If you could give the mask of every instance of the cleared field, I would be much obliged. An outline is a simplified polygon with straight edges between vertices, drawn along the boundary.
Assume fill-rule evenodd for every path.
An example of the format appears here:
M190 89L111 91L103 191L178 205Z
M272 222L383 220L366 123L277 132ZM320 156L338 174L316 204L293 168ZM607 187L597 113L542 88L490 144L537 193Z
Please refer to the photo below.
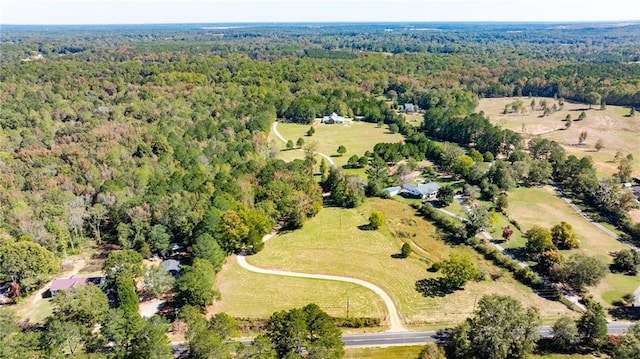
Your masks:
M524 232L536 224L549 228L554 225L563 221L570 223L581 243L581 247L570 251L563 251L567 255L580 252L589 255L596 255L608 263L612 262L612 257L606 254L628 248L626 246L597 228L591 223L573 211L564 200L555 195L553 188L548 186L540 188L520 188L510 192L508 213L521 225ZM639 278L616 274L608 273L599 285L589 290L599 302L610 305L627 293L632 293L640 284Z
M26 299L12 308L15 312L18 317L24 320L27 320L32 323L43 323L47 318L53 314L53 306L51 298L43 298L42 300L38 301L36 305L29 303L29 299Z
M524 232L535 224L548 228L563 221L571 224L581 244L580 248L572 251L580 252L590 255L598 255L610 263L611 257L607 253L627 248L626 246L597 228L591 223L578 214L562 199L558 197L551 186L534 188L518 188L509 193L509 206L507 211L520 225Z
M416 359L423 347L421 346L407 346L405 347L370 348L345 348L345 359ZM528 357L531 359L579 359L596 358L596 356L590 355L570 354L548 354L544 355L538 354L533 354Z
M221 300L215 303L212 309L216 312L225 312L230 315L239 317L262 318L268 317L274 312L303 306L310 303L315 303L330 315L338 317L347 317L346 309L347 299L349 300L349 316L377 317L381 318L385 316L385 307L380 298L372 292L362 287L348 283L257 274L243 269L238 265L234 257L230 257L222 270L217 277L217 286L222 295Z
M417 280L440 276L426 271L431 262L443 260L452 252L469 254L477 263L481 270L489 275L504 272L483 259L468 247L450 247L436 237L435 230L429 223L415 216L413 209L402 203L389 200L371 199L357 209L324 208L315 218L308 221L301 230L281 234L270 241L262 252L247 258L248 262L258 267L312 273L332 274L360 278L380 286L391 296L407 324L412 325L450 324L459 322L471 314L475 300L485 294L499 293L509 295L520 300L527 306L534 305L544 310L544 315L552 316L568 311L563 305L545 300L537 296L528 288L516 282L507 273L497 280L468 283L464 291L459 291L444 297L424 297L414 289ZM382 210L388 223L381 231L362 230L357 227L366 224L371 209ZM411 243L416 254L406 259L394 259L391 255L398 254L403 240Z
M613 306L615 302L620 301L625 294L633 293L640 285L640 279L636 276L632 276L621 274L615 274L609 273L605 279L597 286L591 289L590 291L604 306L608 307Z
M541 117L543 112L540 108L533 111L529 106L531 99L524 97L518 98L524 103L525 114L502 114L504 106L519 99L515 98L481 99L476 111L482 111L496 124L523 134L527 137L532 137L538 135L554 140L563 145L568 153L581 157L588 155L592 157L599 173L610 174L617 172L617 164L613 160L616 152L620 151L626 156L629 152L636 159L633 164L635 175L640 175L640 147L637 142L640 137L640 115L626 117L630 109L618 106L609 106L604 110L600 110L598 105L590 109L588 105L564 101L563 109L549 116ZM586 146L577 146L579 134L586 130L588 134ZM551 98L535 98L536 104L545 99L550 106L558 102ZM564 129L566 115L571 115L573 122L569 129ZM603 142L604 148L599 151L594 150L594 145L600 138ZM582 121L575 121L583 110L586 114L586 119Z
M423 347L421 346L402 346L400 347L372 348L345 348L345 359L416 359Z
M371 151L376 143L391 143L403 141L403 136L399 134L391 134L386 125L378 128L377 124L355 121L350 124L322 124L317 122L313 125L316 131L314 135L309 137L305 135L311 126L291 123L278 123L277 128L279 133L288 140L292 140L295 144L298 138L302 138L306 143L317 142L318 146L317 151L331 156L338 166L345 164L350 157L355 154L361 157L367 151ZM275 139L282 149L287 146L271 132L269 139ZM345 146L347 152L342 156L337 156L337 148L341 145ZM303 155L301 151L297 151L301 159Z

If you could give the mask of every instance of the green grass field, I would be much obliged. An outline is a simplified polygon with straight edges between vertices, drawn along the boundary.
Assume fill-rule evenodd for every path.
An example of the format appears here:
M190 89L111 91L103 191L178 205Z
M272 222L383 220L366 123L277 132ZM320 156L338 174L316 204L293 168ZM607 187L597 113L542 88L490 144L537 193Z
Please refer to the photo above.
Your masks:
M363 156L366 151L371 151L376 143L391 143L403 141L403 136L399 134L393 134L389 133L387 126L378 127L377 124L356 121L348 125L334 124L334 125L315 123L314 127L316 131L314 135L309 137L305 135L311 125L303 125L291 123L278 123L277 128L281 135L288 140L292 140L295 144L298 138L302 138L306 143L317 142L318 146L317 151L330 156L337 156L331 158L339 165L343 165L353 155ZM337 155L337 148L341 145L345 146L347 153L339 158ZM271 132L269 139L274 140L284 149L286 145ZM303 154L301 151L295 151L299 157L296 158L302 158ZM281 154L288 152L294 151L283 151Z
M225 312L230 315L240 317L263 318L268 317L274 312L303 306L309 303L315 303L330 315L337 317L346 317L346 304L349 299L349 316L385 317L385 306L379 297L367 289L353 284L339 282L266 275L250 272L241 268L237 263L234 257L230 257L217 278L217 286L222 295L221 300L215 303L213 310L217 312Z
M509 193L509 206L507 211L521 226L524 232L536 224L548 228L562 221L566 221L572 225L577 236L581 243L581 247L570 251L563 251L565 255L578 252L593 256L597 256L610 264L612 257L608 253L628 248L619 241L598 229L591 223L573 211L563 199L557 197L551 186L537 188L519 188ZM589 291L602 303L611 305L613 301L618 300L623 294L633 292L640 284L639 278L616 274L608 273L599 285ZM505 246L512 249L512 242ZM525 240L520 240L524 246Z
M44 298L36 303L38 304L32 304L28 302L30 298L28 298L17 304L12 308L18 317L24 320L27 320L32 323L43 323L47 318L53 314L53 306L51 298Z
M406 346L402 347L370 348L345 348L345 359L417 359L419 354L423 347L421 346ZM592 355L586 355L574 354L570 355L564 354L547 354L543 355L533 354L527 358L534 359L577 359L596 358Z
M417 359L419 354L423 347L421 346L393 346L395 347L377 348L345 348L345 359Z
M558 197L551 186L531 188L517 188L509 193L509 206L506 211L521 225L523 232L529 229L535 224L548 228L563 221L571 224L581 244L581 248L574 250L590 255L597 255L610 262L611 258L607 253L627 248L624 244L600 230L573 210L564 200Z
M493 123L523 134L527 137L539 135L559 142L569 154L574 154L579 157L592 156L595 166L600 174L611 174L617 172L617 163L612 162L616 152L621 151L624 155L631 153L636 160L633 165L635 175L640 175L640 147L637 142L640 135L640 114L633 117L625 117L629 112L628 108L617 106L609 106L604 110L600 110L598 105L589 111L589 105L565 102L563 109L549 116L541 117L543 110L537 109L533 112L529 106L531 99L522 96L522 101L526 110L526 114L501 114L505 105L519 99L517 98L507 98L481 99L476 111L484 111ZM588 134L586 146L577 146L579 133L586 130ZM568 113L574 121L568 130L564 130L564 120ZM604 148L599 151L595 151L594 146L599 139L603 140ZM584 121L575 121L583 110L587 116ZM546 98L550 107L557 102L550 98ZM537 104L543 98L535 98Z
M440 276L426 271L430 263L447 258L452 252L464 253L472 257L483 272L490 274L504 271L483 259L470 248L465 246L451 247L438 239L434 227L414 214L414 210L405 204L391 200L371 199L357 209L324 208L315 218L308 221L301 230L281 234L270 241L262 252L247 258L248 262L259 267L314 273L334 274L361 278L382 287L392 298L408 325L420 325L447 324L460 322L472 312L474 301L485 294L499 293L512 296L527 305L533 305L542 308L544 315L552 316L568 311L563 305L539 298L528 288L518 283L506 273L499 280L468 283L466 289L443 297L424 297L414 289L417 280ZM373 208L384 212L388 223L382 230L376 231L359 230L358 226L366 224L369 213ZM395 259L391 256L398 253L403 241L410 242L416 253L407 259Z

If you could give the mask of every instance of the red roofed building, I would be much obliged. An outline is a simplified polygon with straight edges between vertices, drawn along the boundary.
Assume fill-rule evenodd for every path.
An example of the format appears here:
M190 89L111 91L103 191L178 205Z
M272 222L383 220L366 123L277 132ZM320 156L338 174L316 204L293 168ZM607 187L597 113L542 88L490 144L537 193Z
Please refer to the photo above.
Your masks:
M50 290L52 298L60 290L67 290L73 288L77 286L85 285L89 283L99 286L103 285L104 277L70 277L72 278L60 279L56 279L52 282Z

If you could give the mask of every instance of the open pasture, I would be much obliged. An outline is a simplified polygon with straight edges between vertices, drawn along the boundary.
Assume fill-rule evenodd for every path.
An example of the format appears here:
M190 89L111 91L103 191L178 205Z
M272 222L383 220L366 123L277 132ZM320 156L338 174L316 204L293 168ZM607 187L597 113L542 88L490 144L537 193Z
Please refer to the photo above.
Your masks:
M411 326L458 323L471 314L475 300L483 295L497 293L509 295L520 300L527 306L533 305L543 309L543 316L554 316L568 311L562 304L545 300L537 296L528 288L515 281L511 276L482 258L470 248L465 246L450 246L440 240L431 224L416 215L414 210L405 204L392 200L370 199L361 206L355 209L325 208L314 218L307 222L302 229L278 235L270 241L262 252L247 258L249 263L258 267L301 272L341 275L363 279L379 286L391 296L405 322ZM442 297L423 297L415 288L416 280L440 277L439 273L431 273L426 270L433 262L445 259L453 252L469 255L483 272L487 274L485 281L468 283L465 290ZM369 213L374 209L382 211L386 218L386 226L377 231L365 230L357 227L367 225ZM414 252L408 259L395 259L404 240L412 245ZM281 282L274 280L274 285Z
M549 106L555 105L560 108L559 102L551 98L541 98L516 97L512 98L503 98L481 99L476 111L483 111L493 123L523 134L527 139L538 135L553 140L563 145L568 154L573 154L579 157L589 156L593 158L595 167L601 175L609 175L617 172L617 163L613 160L616 152L620 151L624 155L631 154L635 159L633 166L635 175L640 175L640 146L637 142L640 138L640 114L629 117L629 109L624 107L607 105L605 110L600 110L600 106L593 106L590 110L589 105L565 101L561 109L547 116L543 116L543 111L538 105L542 100L546 100ZM522 101L524 112L503 114L504 106L516 101ZM579 134L585 130L587 133L586 145L579 145ZM573 121L569 129L565 129L565 118L569 114ZM604 147L599 152L594 147L598 140L602 141ZM581 121L576 121L583 111L587 118ZM529 105L533 99L537 104L533 111Z

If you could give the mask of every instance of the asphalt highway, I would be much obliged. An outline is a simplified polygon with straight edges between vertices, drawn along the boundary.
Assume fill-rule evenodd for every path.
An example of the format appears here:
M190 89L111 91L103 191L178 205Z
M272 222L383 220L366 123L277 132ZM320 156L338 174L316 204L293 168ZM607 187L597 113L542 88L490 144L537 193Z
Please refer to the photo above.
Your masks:
M446 335L446 333L433 331L426 331L424 332L391 332L355 334L346 335L342 336L345 347L374 347L397 346L403 346L422 345L428 342L433 342L438 340L440 336ZM614 335L619 335L624 333L634 323L624 322L612 322L608 324L608 333ZM182 356L186 354L189 346L185 343L173 343L174 352L174 356ZM540 326L539 330L541 337L551 337L551 326ZM251 345L251 339L240 341L246 345Z

